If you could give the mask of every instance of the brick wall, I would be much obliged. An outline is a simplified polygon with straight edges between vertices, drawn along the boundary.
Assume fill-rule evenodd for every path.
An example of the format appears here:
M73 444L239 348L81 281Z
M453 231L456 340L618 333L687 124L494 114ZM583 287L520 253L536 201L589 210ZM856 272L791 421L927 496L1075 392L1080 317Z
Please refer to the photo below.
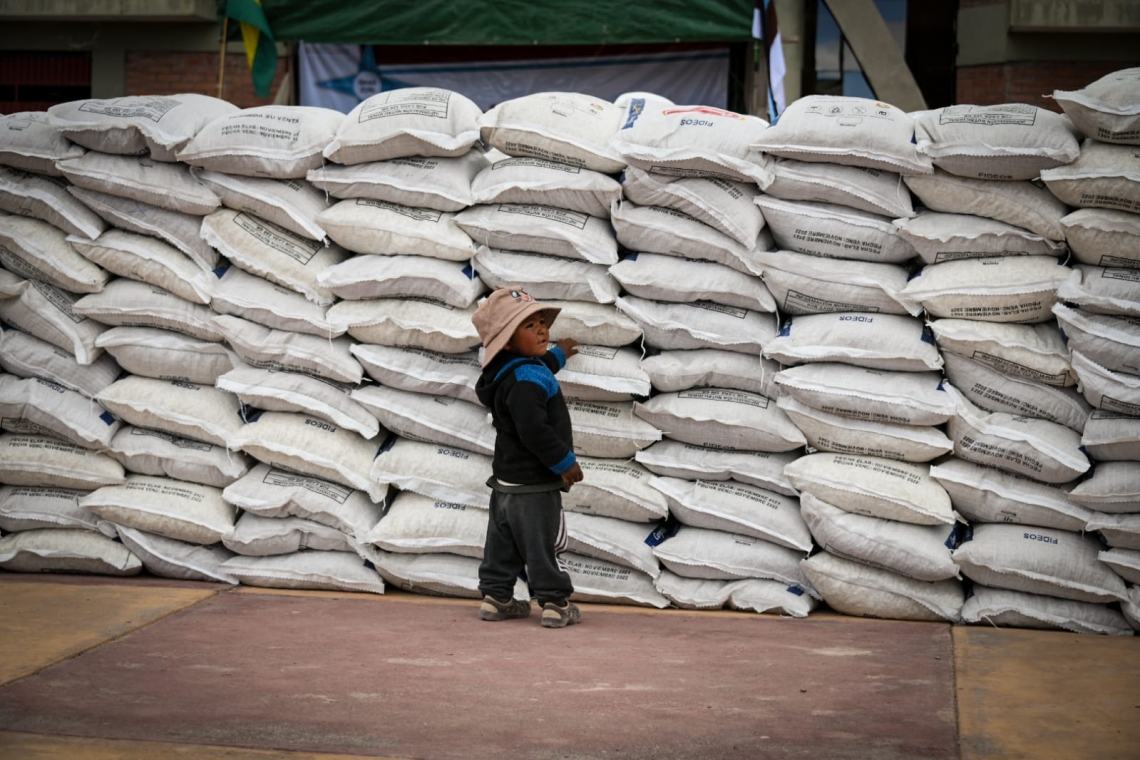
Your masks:
M219 70L219 52L133 51L126 54L126 95L194 93L216 96ZM272 98L259 98L255 95L250 74L244 53L229 53L226 57L223 98L243 108L272 103ZM272 92L275 93L286 71L287 63L283 55L278 62L278 68Z
M957 68L957 85L956 102L963 104L986 105L1021 102L1056 111L1061 111L1053 100L1043 96L1051 95L1054 90L1077 90L1107 74L1134 65L1125 62L1031 61L961 67Z

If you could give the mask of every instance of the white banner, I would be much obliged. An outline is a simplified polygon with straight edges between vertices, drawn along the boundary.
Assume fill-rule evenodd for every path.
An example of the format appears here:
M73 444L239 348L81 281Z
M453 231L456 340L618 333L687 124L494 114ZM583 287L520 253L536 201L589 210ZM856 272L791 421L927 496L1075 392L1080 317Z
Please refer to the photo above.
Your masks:
M703 105L726 108L729 65L728 49L672 53L526 61L376 66L370 46L305 44L299 46L299 89L301 105L327 107L347 113L364 99L377 92L415 86L439 87L464 94L485 111L502 101L537 92L579 92L612 101L625 92L652 92L681 105Z

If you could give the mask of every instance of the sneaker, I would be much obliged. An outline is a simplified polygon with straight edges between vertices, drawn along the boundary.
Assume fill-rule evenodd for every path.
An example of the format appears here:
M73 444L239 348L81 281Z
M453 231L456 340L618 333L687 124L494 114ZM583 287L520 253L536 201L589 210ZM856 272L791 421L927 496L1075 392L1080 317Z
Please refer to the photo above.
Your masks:
M581 615L579 608L573 603L566 602L563 606L559 606L552 602L547 602L543 607L541 621L542 627L555 628L560 628L580 623Z
M507 601L500 601L489 595L485 595L480 608L480 618L485 621L499 621L503 620L529 617L531 610L530 601L523 601L513 598Z

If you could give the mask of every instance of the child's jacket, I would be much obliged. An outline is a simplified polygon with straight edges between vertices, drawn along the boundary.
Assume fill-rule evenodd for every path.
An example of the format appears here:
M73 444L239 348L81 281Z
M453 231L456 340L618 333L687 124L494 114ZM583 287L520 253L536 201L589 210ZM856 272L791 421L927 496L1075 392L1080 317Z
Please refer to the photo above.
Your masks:
M575 463L570 416L555 373L565 365L565 356L561 349L553 346L543 357L523 357L507 351L500 352L484 370L476 386L476 393L481 402L490 408L497 433L493 465L493 478L501 484L521 486L526 490L552 490L561 487L561 475Z

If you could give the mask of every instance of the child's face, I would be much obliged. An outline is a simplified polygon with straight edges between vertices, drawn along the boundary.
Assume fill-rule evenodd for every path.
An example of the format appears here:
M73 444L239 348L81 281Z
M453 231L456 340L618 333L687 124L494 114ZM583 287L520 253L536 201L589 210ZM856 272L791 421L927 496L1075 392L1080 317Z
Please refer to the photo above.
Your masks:
M516 329L508 343L508 348L518 354L528 357L535 357L544 355L548 349L549 334L545 312L537 312L527 317Z

